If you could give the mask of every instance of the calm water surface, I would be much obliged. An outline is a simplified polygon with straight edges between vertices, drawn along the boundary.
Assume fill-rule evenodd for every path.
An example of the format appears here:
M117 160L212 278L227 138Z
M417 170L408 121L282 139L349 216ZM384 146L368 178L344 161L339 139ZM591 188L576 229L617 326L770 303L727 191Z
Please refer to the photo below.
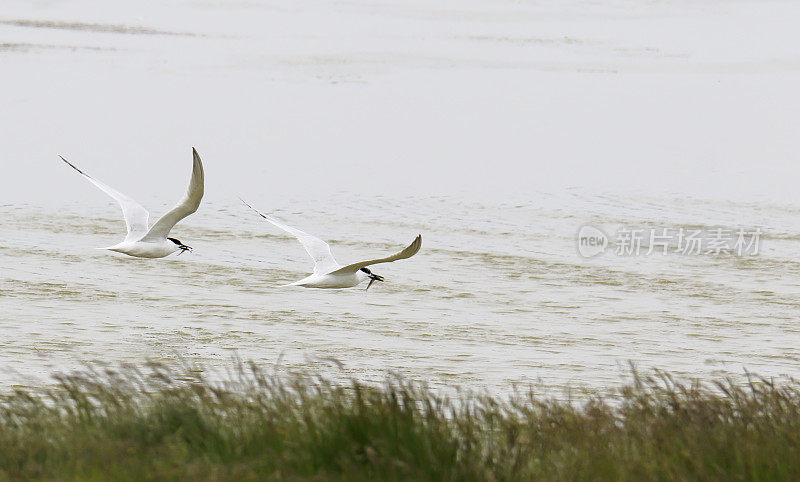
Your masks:
M377 382L390 371L433 383L506 391L516 382L603 387L618 380L629 361L693 376L741 375L744 369L771 376L799 376L800 199L795 186L800 174L793 120L800 107L794 4L777 1L769 14L750 2L654 5L650 2L468 2L451 7L420 2L157 2L118 7L78 0L59 2L8 1L0 9L0 78L4 78L0 148L0 385L25 384L88 360L115 362L182 358L222 367L234 356L296 368L333 369L330 359L340 360L345 374ZM207 168L207 195L199 212L178 225L172 234L194 248L194 254L143 261L96 249L119 242L125 225L112 201L57 160L62 153L89 173L131 195L158 216L176 200L188 177L192 144L198 147ZM580 257L575 233L587 223L613 233L621 227L706 229L743 227L763 230L758 256L670 255ZM423 250L412 259L374 267L387 281L369 289L315 290L279 287L307 275L312 265L300 245L238 203L239 194L292 225L328 240L342 263L395 251L423 233ZM744 25L759 33L755 47L731 34Z
M800 304L795 296L800 265L794 258L800 237L765 224L760 255L754 257L674 255L619 257L612 252L587 261L575 251L575 227L581 223L636 226L697 226L698 213L672 206L674 215L666 220L647 209L629 210L630 200L605 198L602 209L592 199L539 197L538 206L469 204L450 199L418 198L398 200L341 195L330 202L305 203L302 216L285 207L275 214L327 237L342 262L392 251L419 231L424 234L424 250L410 260L374 268L389 280L370 289L331 291L279 287L306 274L311 265L300 245L235 204L205 206L205 214L177 229L175 234L195 248L194 254L157 261L139 260L91 249L114 242L124 225L115 217L114 206L96 206L100 220L77 205L72 213L27 207L3 207L2 250L3 365L9 370L4 381L21 381L12 374L45 373L88 359L109 361L183 357L212 363L228 361L233 356L300 367L327 366L326 357L343 361L347 373L372 381L380 380L388 369L414 378L499 389L515 382L543 380L548 384L599 385L616 380L627 360L691 375L741 373L743 368L770 375L797 375ZM719 224L761 220L765 210L755 206L736 206L728 212L705 210L702 216ZM776 206L766 213L788 218L799 214Z

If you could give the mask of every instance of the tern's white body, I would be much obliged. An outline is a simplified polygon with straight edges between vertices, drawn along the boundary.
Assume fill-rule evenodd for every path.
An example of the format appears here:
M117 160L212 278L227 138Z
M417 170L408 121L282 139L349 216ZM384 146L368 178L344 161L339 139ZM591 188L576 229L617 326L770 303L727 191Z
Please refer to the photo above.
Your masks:
M371 273L366 267L374 264L390 262L411 257L421 249L421 235L418 235L410 245L398 253L387 257L354 263L344 266L340 265L333 256L327 243L316 237L297 229L284 224L262 213L246 203L245 204L255 211L264 219L296 237L314 261L314 273L286 286L300 286L310 288L346 288L353 287L368 279L374 281L383 281L382 277Z
M122 253L130 256L144 258L158 258L165 257L179 250L179 246L166 239L154 242L142 241L124 241L115 245L103 249Z
M197 210L201 201L204 191L204 175L202 163L197 151L193 149L193 168L191 180L186 193L183 198L176 206L161 217L152 227L148 227L149 221L149 212L133 199L88 175L62 157L65 162L100 189L116 200L122 209L127 229L127 235L122 242L104 249L122 253L130 256L144 258L159 258L167 256L179 250L183 251L192 250L176 239L168 237L170 230L181 220Z
M357 271L354 273L346 273L334 274L330 273L322 274L313 274L305 278L289 284L288 286L299 286L311 288L347 288L356 286L366 280L370 279L369 275L361 271Z

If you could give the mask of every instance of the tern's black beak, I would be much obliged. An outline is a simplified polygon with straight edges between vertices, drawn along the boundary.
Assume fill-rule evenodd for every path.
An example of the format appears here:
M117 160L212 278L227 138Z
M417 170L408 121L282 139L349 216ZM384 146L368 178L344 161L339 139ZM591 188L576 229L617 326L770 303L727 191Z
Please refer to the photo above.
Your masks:
M379 275L373 274L369 274L370 281L365 291L368 290L374 281L385 281L383 277Z
M184 244L179 240L175 238L169 237L167 239L175 244L181 251L178 255L178 256L184 252L188 251L191 252L192 248Z

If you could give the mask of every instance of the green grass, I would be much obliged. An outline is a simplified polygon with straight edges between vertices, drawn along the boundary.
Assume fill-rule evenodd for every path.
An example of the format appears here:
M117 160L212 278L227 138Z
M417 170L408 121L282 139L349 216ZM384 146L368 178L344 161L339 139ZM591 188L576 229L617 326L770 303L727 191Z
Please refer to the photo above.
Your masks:
M526 392L505 400L476 394L450 399L420 385L395 378L378 388L352 382L345 386L308 375L279 376L250 364L236 364L227 382L211 382L197 370L150 364L112 370L95 368L57 378L53 386L0 394L0 479L139 480L449 480L453 481L518 480L800 480L800 384L790 381L780 384L752 378L749 384L738 385L726 380L707 385L677 381L663 372L643 377L634 373L630 383L605 396L584 397L579 401L560 401Z

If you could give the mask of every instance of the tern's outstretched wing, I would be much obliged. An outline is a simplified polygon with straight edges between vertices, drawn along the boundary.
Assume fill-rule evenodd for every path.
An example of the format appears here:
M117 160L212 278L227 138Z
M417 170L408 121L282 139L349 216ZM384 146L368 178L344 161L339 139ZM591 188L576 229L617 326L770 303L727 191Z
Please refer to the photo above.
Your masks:
M146 241L154 241L166 238L170 231L179 221L197 211L202 199L204 192L204 172L201 160L196 150L193 147L193 168L191 180L184 196L177 205L160 218L147 233L143 240Z
M354 273L364 267L375 264L391 262L402 259L409 258L414 255L420 250L422 242L422 238L419 234L411 244L401 251L388 257L354 263L343 267L331 273L332 274L345 274Z
M242 202L257 213L263 218L274 225L293 235L303 246L315 263L314 270L314 274L325 274L337 269L340 267L331 252L328 244L322 240L316 237L302 231L286 225L262 213L244 201Z
M66 163L103 191L113 198L118 202L122 209L128 232L125 241L138 239L147 233L149 215L148 211L133 199L103 183L93 178L68 161L62 156L58 156Z

